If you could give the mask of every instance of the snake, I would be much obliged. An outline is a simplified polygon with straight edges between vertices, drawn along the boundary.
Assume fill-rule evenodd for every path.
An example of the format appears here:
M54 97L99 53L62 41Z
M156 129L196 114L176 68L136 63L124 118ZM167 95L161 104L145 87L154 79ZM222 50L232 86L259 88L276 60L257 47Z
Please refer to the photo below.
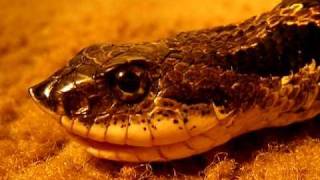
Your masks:
M320 0L283 0L271 10L238 23L179 33L170 37L151 42L129 43L104 43L91 45L81 50L65 65L43 81L28 89L32 99L46 111L55 117L71 136L85 148L87 152L95 157L113 161L130 162L143 162L168 161L185 158L206 152L240 135L264 128L286 126L290 124L311 119L320 113L320 97L319 93L320 79Z

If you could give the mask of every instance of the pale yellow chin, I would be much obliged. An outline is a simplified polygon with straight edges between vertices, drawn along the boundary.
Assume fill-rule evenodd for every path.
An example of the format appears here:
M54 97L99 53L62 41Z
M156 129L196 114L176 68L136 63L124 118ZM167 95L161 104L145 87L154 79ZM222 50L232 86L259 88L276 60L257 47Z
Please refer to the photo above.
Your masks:
M66 116L62 116L61 123L72 135L76 140L85 145L88 152L97 157L116 161L139 162L166 161L183 158L204 152L217 145L217 141L220 144L228 140L230 137L224 140L221 137L219 140L202 133L207 131L210 134L221 134L223 133L221 128L216 129L218 121L213 114L209 114L206 116L190 116L189 123L183 123L183 119L172 116L171 118L154 115L152 120L148 121L144 121L139 115L134 116L127 121L122 123L118 122L115 125L112 121L108 125L102 124L94 124L88 127L77 119L71 119ZM158 111L156 107L152 112ZM216 132L210 132L209 129L211 129Z
M143 162L166 161L183 158L202 153L216 146L225 142L231 138L231 136L226 134L227 129L223 128L223 126L216 126L212 128L205 133L203 133L193 136L188 136L188 139L174 143L162 145L156 145L152 142L144 146L139 142L139 146L135 146L126 144L121 145L118 141L117 144L106 141L107 138L95 140L90 131L94 131L98 134L97 130L85 126L76 119L72 120L65 116L63 116L61 120L62 125L66 127L70 131L72 136L79 142L84 145L89 153L96 157L110 160L132 162ZM174 133L167 141L178 141L182 137L174 136ZM134 132L138 135L144 132L144 130L137 130L140 128L133 127L138 131ZM110 127L108 128L104 128L104 133L106 137L107 131ZM155 142L164 142L155 139L151 139ZM201 118L196 118L194 119L201 122ZM122 138L114 136L118 140ZM116 132L121 135L122 131ZM170 128L169 130L165 133L170 133ZM129 137L132 139L137 136ZM102 126L100 130L102 131ZM129 136L127 136L128 140Z
M188 110L188 115L182 115L181 108L172 108L156 106L152 111L144 115L132 115L126 120L114 118L105 121L108 123L94 123L91 125L85 125L85 123L80 121L76 118L71 119L66 116L61 117L61 124L70 131L75 134L85 138L100 142L106 142L111 144L132 146L137 147L148 147L168 145L186 141L192 137L199 135L215 127L219 123L219 119L224 119L232 113L225 114L217 113L221 110L213 105L206 105L206 114L201 114L199 108L195 110ZM159 99L155 99L155 104L159 103Z
M308 111L293 113L282 113L281 109L287 108L285 103L278 103L281 105L266 110L256 106L244 113L223 119L220 123L203 133L191 137L185 141L164 145L143 146L122 145L92 140L89 136L85 137L84 136L76 135L73 129L72 134L81 144L85 145L87 151L94 156L100 158L117 161L134 162L143 162L166 161L188 157L205 152L219 145L223 144L233 138L241 134L267 127L285 126L285 125L311 118L320 113L320 102L318 101L312 105ZM85 133L85 129L83 129L74 124L74 129L78 129L77 134L81 128Z
M105 142L100 142L89 140L79 136L72 136L79 142L85 146L87 151L94 156L100 158L117 161L130 162L143 162L166 161L184 158L207 151L211 148L212 141L209 137L203 136L192 137L190 140L182 142L169 145L160 146L144 147L140 147L125 145L118 145Z

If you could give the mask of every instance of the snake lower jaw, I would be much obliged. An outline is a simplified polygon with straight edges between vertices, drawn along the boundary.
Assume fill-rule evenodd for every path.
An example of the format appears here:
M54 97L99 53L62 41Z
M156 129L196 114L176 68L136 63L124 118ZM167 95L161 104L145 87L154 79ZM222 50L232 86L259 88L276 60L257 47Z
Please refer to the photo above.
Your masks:
M263 109L258 106L251 107L249 111L238 113L229 117L226 123L217 124L205 132L191 137L185 140L171 144L159 145L135 146L123 144L116 144L108 142L102 142L97 140L93 140L92 137L86 137L84 134L79 136L79 129L77 130L78 135L73 132L70 134L79 142L85 146L87 151L92 155L96 157L110 160L126 162L144 162L167 161L184 158L199 154L207 151L226 142L235 137L245 133L263 128L284 126L292 123L302 121L306 119L311 119L320 113L320 101L316 100L312 104L307 111L287 112L283 112L282 110L287 108L285 102L277 103L279 106L271 106L271 108ZM277 99L277 101L285 101L282 99Z
M209 150L213 147L222 144L230 139L232 137L224 136L228 138L221 138L216 141L209 136L205 134L193 137L192 137L186 141L165 145L145 147L141 147L126 145L119 145L106 142L100 142L92 140L76 135L72 134L71 136L78 142L84 146L87 152L95 157L105 159L116 161L127 162L135 162L139 163L146 162L158 162L169 161L189 157L195 155L200 154Z
M155 134L151 135L149 140L144 137L141 139L140 135L147 132L152 134L152 130L145 131L138 126L140 128L133 128L136 132L133 134L129 135L127 131L124 135L120 128L115 127L115 129L107 128L115 133L108 133L106 128L102 126L99 129L96 124L88 128L77 120L71 120L64 115L61 119L61 123L79 143L84 145L89 153L96 157L110 160L132 162L142 162L165 161L184 158L207 151L218 144L221 144L230 139L232 136L224 136L228 138L213 139L204 133L202 133L192 136L188 135L182 136L178 134L173 134L177 131L167 131L167 133L171 133L171 137L169 140L165 137L159 137L155 139ZM219 127L218 129L214 128L210 128L214 131L221 131L222 129L213 122L215 121L211 121L213 124L206 126L210 127ZM214 137L215 137L214 132L206 131ZM200 122L201 122L201 119L195 119ZM224 132L216 132L221 134ZM169 144L166 142L174 142ZM131 145L133 143L136 145Z
M231 114L230 112L226 114L220 112L220 110L215 106L210 104L206 105L200 106L193 106L189 109L187 114L182 114L183 108L179 106L175 109L163 107L160 105L156 105L156 107L148 113L143 115L137 114L128 116L128 119L118 119L116 115L110 115L99 117L103 122L95 122L91 124L78 118L70 118L67 116L62 116L61 123L64 127L74 134L99 142L105 142L118 145L127 145L137 147L147 147L168 145L186 141L192 137L202 134L210 129L211 129L219 124L226 124L226 121Z

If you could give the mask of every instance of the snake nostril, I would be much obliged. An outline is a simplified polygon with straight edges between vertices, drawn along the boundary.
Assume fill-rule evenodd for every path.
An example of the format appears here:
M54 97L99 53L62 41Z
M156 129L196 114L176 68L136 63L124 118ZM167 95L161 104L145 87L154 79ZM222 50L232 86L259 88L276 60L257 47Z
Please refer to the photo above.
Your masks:
M69 116L77 115L81 115L88 114L88 113L90 109L89 104L89 102L85 95L84 95L79 92L73 91L66 93L63 96L63 102L64 112Z

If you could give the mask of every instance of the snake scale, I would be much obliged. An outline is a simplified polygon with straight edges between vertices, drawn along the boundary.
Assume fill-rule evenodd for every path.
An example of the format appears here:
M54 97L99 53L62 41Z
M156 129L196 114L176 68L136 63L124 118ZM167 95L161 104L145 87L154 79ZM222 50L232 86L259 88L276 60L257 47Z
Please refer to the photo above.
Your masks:
M320 111L319 81L320 77L320 0L284 0L269 12L253 17L240 23L200 30L180 33L175 36L157 41L132 44L103 44L93 45L83 49L70 60L68 64L44 81L29 89L32 98L48 111L59 119L61 124L77 140L84 145L89 153L96 157L118 161L141 162L166 161L188 157L205 152L239 135L262 128L283 126L315 117Z

